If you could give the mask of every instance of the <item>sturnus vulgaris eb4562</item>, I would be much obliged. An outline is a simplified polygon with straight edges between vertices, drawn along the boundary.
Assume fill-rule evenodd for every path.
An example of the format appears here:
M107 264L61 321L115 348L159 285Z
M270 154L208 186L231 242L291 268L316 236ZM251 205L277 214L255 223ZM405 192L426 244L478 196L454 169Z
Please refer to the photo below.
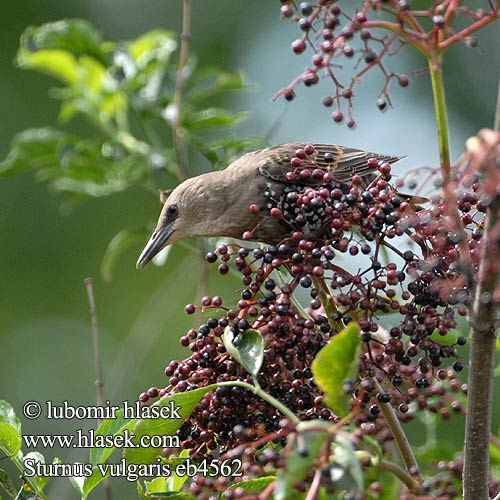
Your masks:
M184 238L222 236L259 241L274 244L291 237L293 233L299 231L307 238L321 237L323 231L328 230L328 209L320 199L313 199L310 206L298 206L297 199L308 189L326 189L327 193L347 194L352 186L353 177L365 185L381 173L380 165L395 163L400 157L384 155L336 145L296 143L288 143L245 154L223 170L207 173L186 180L176 187L165 200L156 228L137 261L137 267L142 268L164 247Z

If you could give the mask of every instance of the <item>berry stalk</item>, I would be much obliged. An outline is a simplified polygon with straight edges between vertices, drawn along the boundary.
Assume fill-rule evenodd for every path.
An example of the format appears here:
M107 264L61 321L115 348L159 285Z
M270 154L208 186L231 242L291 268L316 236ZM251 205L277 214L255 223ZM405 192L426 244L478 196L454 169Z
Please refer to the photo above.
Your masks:
M443 183L445 186L450 177L451 166L449 142L448 123L445 94L442 71L442 58L441 54L437 54L434 58L429 59L429 67L434 101L438 135L438 141L440 158L441 172L443 179Z

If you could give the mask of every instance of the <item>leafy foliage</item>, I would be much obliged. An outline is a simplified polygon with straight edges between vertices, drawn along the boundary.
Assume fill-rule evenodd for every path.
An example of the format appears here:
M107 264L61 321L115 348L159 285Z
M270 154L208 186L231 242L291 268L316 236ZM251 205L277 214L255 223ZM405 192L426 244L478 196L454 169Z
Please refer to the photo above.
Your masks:
M23 474L24 468L24 461L29 459L35 462L45 463L45 458L40 452L31 452L25 455L21 452L22 436L21 424L12 406L4 400L0 400L0 451L11 460L18 470ZM37 476L25 477L26 483L21 487L21 491L17 491L16 487L5 471L0 468L0 485L10 498L33 498L32 495L36 494L39 499L46 500L43 490L50 478L48 477ZM61 463L57 457L53 459L53 463Z
M62 125L76 118L83 118L89 125L85 134L77 135L49 127L25 130L14 137L8 157L0 163L0 178L34 170L38 180L49 184L50 188L61 196L64 205L68 207L89 197L105 197L137 185L156 193L160 188L173 187L179 179L179 171L171 141L173 117L176 113L174 98L177 66L174 55L178 45L175 34L164 30L154 30L131 40L116 42L104 41L92 25L84 20L68 19L26 29L15 61L20 68L33 70L53 77L60 85L51 91L51 95L61 101L59 118ZM197 159L200 154L215 168L223 167L236 155L247 149L261 147L264 141L256 138L238 138L231 130L247 116L247 112L234 112L220 107L218 100L227 92L245 90L246 86L240 74L226 72L216 68L198 68L193 58L189 63L180 119L184 144L190 156ZM110 243L103 265L103 275L109 280L113 263L134 239L134 235L144 235L146 230L124 228ZM188 174L193 175L199 172L190 168Z

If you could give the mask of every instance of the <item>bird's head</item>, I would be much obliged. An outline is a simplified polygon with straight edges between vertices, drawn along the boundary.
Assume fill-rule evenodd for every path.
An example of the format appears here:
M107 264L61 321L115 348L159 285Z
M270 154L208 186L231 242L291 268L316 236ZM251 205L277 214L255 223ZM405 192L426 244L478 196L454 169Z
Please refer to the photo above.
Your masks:
M193 201L197 199L189 195L192 186L189 180L182 183L173 190L168 190L160 192L160 201L163 205L156 227L150 238L146 244L137 261L136 266L139 269L143 268L156 255L166 246L186 237L192 236L190 229L192 225L190 221L194 216L196 212Z

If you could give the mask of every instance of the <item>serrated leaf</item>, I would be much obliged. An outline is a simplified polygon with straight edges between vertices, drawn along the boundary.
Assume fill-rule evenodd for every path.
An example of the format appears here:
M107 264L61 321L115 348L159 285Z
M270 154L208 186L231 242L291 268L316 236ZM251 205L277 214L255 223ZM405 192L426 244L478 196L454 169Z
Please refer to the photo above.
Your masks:
M345 329L330 339L329 343L316 355L311 367L315 382L326 395L325 402L338 416L345 416L347 413L347 408L348 396L343 388L345 382L349 375L354 375L359 362L358 357L358 351L360 344L359 327L355 322L351 322Z
M240 332L237 336L234 335L230 326L225 328L222 338L226 349L230 355L244 367L247 372L256 377L262 365L264 354L264 342L262 337L258 331L252 329Z
M112 270L118 259L129 247L139 242L145 242L149 232L144 228L143 230L123 230L116 234L109 243L101 262L101 274L104 280L109 282L112 278Z
M286 457L286 461L284 469L280 470L276 482L276 487L274 491L274 500L291 500L297 493L294 487L295 483L304 479L308 471L313 467L313 463L319 454L326 438L326 430L324 431L312 431L304 432L295 437L295 447ZM297 445L300 439L300 446Z
M175 418L161 419L163 418L147 419L139 419L133 429L134 437L132 441L138 445L142 436L173 436L192 412L204 395L208 392L215 389L217 385L213 385L186 392L175 394L171 396L164 397L157 402L155 406L163 407L172 405L179 408L180 419ZM123 453L127 463L144 464L152 463L161 451L161 448L155 448L151 447L139 448L126 448Z

